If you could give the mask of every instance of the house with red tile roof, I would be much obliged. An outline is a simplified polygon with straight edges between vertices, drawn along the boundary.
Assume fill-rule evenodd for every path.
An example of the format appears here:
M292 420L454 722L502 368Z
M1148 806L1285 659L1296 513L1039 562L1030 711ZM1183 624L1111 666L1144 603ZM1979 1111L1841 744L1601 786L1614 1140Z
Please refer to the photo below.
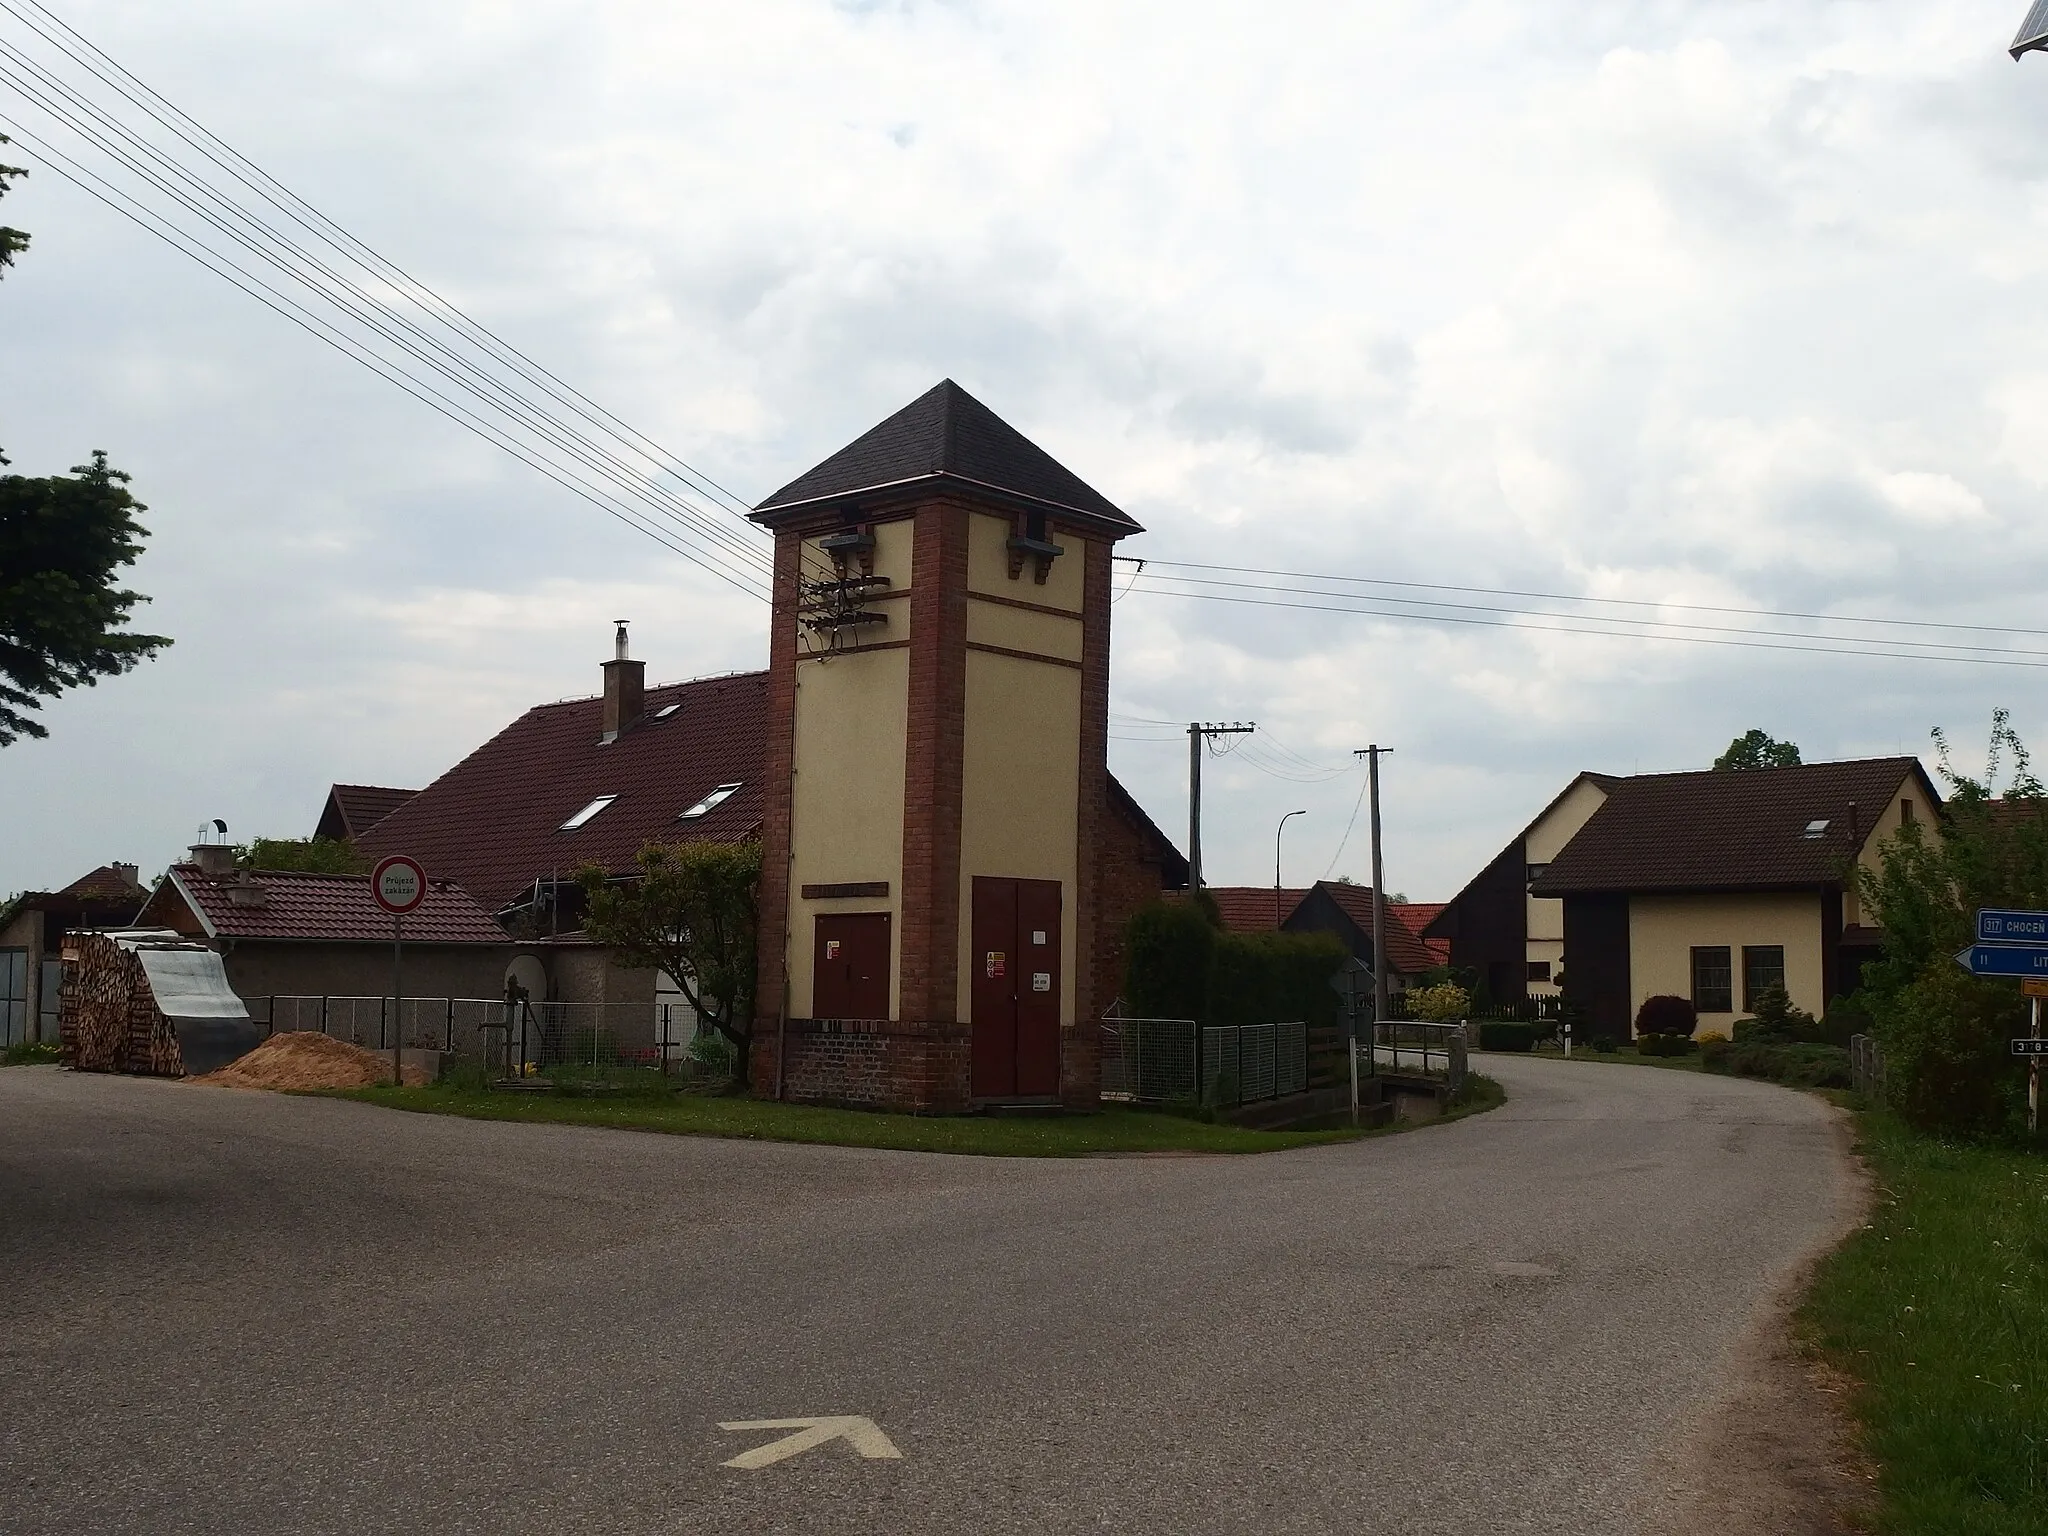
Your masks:
M1320 881L1306 891L1282 925L1286 932L1328 932L1339 938L1359 961L1375 970L1373 942L1373 912L1375 897L1371 888L1345 882ZM1387 953L1389 989L1401 991L1441 962L1417 931L1400 914L1402 904L1385 901L1383 927Z
M417 790L374 786L335 784L331 788L314 833L316 837L340 841L357 841L396 809L417 794Z
M1224 928L1235 933L1276 932L1307 893L1307 888L1215 886L1205 884L1202 889L1215 903ZM1186 892L1174 892L1173 899L1187 900Z
M113 929L129 927L149 893L138 883L136 865L110 864L97 868L57 892L24 892L0 907L0 1047L27 1041L55 1042L58 1038L60 997L62 988L61 934L69 929Z
M229 984L263 1018L269 1016L262 1000L275 997L377 998L389 994L394 921L376 904L366 875L237 869L225 845L199 845L192 860L173 865L151 895L136 923L205 943L221 955ZM485 909L452 881L430 878L425 901L403 921L405 994L409 998L502 998L507 967L524 950Z

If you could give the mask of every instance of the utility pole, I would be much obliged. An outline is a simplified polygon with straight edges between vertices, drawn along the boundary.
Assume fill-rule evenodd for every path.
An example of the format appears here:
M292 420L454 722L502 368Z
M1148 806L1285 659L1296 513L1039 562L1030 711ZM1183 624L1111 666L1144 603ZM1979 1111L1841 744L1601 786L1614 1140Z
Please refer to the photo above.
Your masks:
M1248 734L1255 730L1255 722L1211 723L1191 722L1188 727L1190 760L1189 765L1190 778L1189 887L1191 894L1202 888L1201 829L1201 765L1204 740L1211 737Z
M1368 792L1370 803L1370 826L1373 899L1372 930L1375 1013L1376 1022L1386 1020L1389 1001L1388 975L1385 959L1385 905L1379 785L1379 758L1392 750L1373 743L1364 749L1354 751L1354 756L1366 757L1368 764Z

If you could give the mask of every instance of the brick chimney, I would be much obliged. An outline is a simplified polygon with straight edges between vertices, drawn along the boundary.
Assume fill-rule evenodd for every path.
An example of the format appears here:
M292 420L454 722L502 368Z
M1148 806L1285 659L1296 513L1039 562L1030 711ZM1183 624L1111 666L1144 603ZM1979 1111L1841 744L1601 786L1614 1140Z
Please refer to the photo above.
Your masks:
M645 662L628 659L627 620L616 621L615 658L603 665L603 728L602 741L608 743L639 722L644 712Z
M115 862L110 867L114 873L130 887L139 886L139 866L131 863L125 863Z
M225 878L234 874L234 849L226 843L208 843L202 842L189 846L191 861L204 874L213 878Z

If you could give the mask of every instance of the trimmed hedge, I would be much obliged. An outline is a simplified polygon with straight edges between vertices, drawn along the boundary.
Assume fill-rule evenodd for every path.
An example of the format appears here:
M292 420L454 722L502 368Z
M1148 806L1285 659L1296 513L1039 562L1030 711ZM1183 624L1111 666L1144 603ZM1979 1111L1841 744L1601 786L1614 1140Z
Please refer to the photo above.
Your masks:
M1638 1055L1650 1057L1676 1057L1690 1054L1699 1046L1690 1036L1677 1034L1645 1034L1637 1037L1635 1043Z
M1710 1042L1702 1047L1702 1066L1708 1071L1765 1080L1799 1088L1851 1087L1848 1052L1838 1047L1813 1043L1791 1043L1752 1039L1738 1042Z
M1481 1050L1508 1052L1530 1052L1535 1048L1535 1027L1527 1022L1490 1020L1478 1024L1478 1043Z
M1633 1023L1637 1036L1660 1036L1691 1037L1697 1025L1697 1012L1691 1000L1680 996L1665 994L1646 998Z
M1215 1026L1301 1021L1313 1029L1334 1029L1339 1024L1339 999L1329 983L1349 954L1340 939L1325 933L1283 933L1232 934L1219 929L1192 903L1154 902L1136 912L1126 928L1125 1011L1139 1018L1184 1018Z

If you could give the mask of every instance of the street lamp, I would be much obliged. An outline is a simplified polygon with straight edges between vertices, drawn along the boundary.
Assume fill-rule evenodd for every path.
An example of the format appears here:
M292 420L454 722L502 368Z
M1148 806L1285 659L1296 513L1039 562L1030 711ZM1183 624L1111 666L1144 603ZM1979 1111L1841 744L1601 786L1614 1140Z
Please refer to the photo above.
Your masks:
M1286 822L1293 817L1306 814L1305 810L1296 809L1284 814L1276 827L1275 873L1274 882L1275 912L1275 928L1279 929L1283 917L1282 910L1281 838ZM2043 4L2048 4L2048 0L2043 0Z

